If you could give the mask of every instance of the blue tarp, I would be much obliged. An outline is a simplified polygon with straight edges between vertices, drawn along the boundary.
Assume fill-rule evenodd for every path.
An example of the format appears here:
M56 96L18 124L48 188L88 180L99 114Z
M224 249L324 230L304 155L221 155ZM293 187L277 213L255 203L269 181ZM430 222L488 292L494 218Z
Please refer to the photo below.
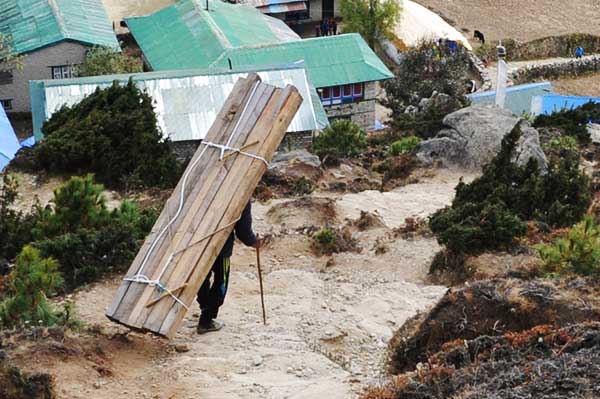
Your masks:
M550 82L544 82L540 83L536 83L514 86L507 88L506 99L504 108L519 116L528 113L533 112L532 107L532 102L534 97L552 94L553 92L552 86ZM490 105L495 104L496 91L489 91L485 92L477 93L467 95L473 105L482 104Z
M0 104L0 173L13 158L16 153L20 148L19 141L9 120L2 106Z
M578 108L590 102L600 103L600 98L596 97L572 96L550 95L545 95L543 96L538 96L533 99L532 106L532 112L536 115L545 114L543 115L548 115L556 111Z

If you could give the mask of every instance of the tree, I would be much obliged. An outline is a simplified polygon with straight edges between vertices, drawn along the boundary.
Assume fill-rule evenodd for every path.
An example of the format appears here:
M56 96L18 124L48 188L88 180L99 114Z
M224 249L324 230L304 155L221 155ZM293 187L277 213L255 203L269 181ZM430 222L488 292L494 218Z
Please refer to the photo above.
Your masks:
M400 3L396 0L342 0L341 7L341 13L344 23L344 32L358 32L367 42L370 47L373 49L380 38L393 38L395 26L399 23L401 11Z
M98 88L95 92L71 107L66 106L54 113L50 119L43 126L44 139L34 147L34 157L38 166L52 172L77 174L94 173L98 181L110 187L127 188L134 186L154 186L171 187L176 183L180 175L180 168L171 150L170 142L164 140L162 133L159 129L151 98L147 93L143 92L130 80L127 84L121 85L117 82L105 89Z
M15 69L21 70L24 66L24 56L15 53L12 47L12 39L10 36L0 33L0 72L9 72Z
M468 84L471 80L468 53L466 49L459 45L456 51L452 53L446 46L438 46L434 41L426 41L402 54L395 72L395 79L384 82L386 97L380 102L392 111L390 125L395 131L409 132L423 138L433 137L442 127L442 121L445 116L465 106L467 102L465 95L467 91ZM423 107L421 102L423 98L432 99ZM409 106L419 112L405 112ZM435 92L439 95L435 99L431 98Z
M77 70L78 76L84 77L87 76L93 76L113 74L138 73L143 71L143 64L140 58L130 56L121 51L116 51L109 47L96 46L89 50L86 55L84 62Z

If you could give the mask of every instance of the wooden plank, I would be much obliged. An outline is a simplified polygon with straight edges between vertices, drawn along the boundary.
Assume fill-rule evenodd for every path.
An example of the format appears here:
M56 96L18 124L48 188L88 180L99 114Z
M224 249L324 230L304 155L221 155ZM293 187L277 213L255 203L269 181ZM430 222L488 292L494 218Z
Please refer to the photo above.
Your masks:
M262 161L237 153L226 154L225 160L219 160L220 150L215 148L199 149L196 154L204 152L206 159L199 160L205 168L194 176L192 188L185 187L183 211L169 234L163 236L157 243L151 256L147 258L144 274L153 280L160 278L161 285L179 290L181 300L188 306L192 303L200 286L225 242L267 166ZM209 141L225 144L232 135L230 146L261 155L269 160L280 143L302 100L295 88L277 89L261 83L252 94L252 88L241 94L234 90L225 104L231 108L237 103L231 97L243 98L234 114L234 118L227 118L222 115L232 115L225 108L221 110L219 123L215 122L210 132L215 137ZM157 292L156 288L145 284L123 282L107 314L111 319L135 328L141 328L167 336L172 336L184 315L186 308L169 295ZM148 251L151 237L155 238L169 221L180 202L170 200L142 249ZM139 252L127 275L137 274L146 254ZM247 111L240 121L243 107ZM238 120L240 125L233 133ZM192 243L194 248L186 248ZM176 191L171 198L178 196ZM256 82L260 79L252 77ZM181 189L181 181L177 188Z
M222 186L222 182L228 172L223 162L217 161L218 166L206 171L209 178L202 184L202 188L194 202L193 212L189 212L182 224L181 234L176 235L172 249L161 261L161 268L173 252L180 251L190 243L194 235L202 233L201 226L208 224L207 211L215 196ZM246 124L241 124L230 145L236 147L243 144L242 140L247 136L250 127L255 124L256 113L252 107L264 108L262 104L268 99L273 92L273 88L263 84L255 93L255 102L251 103L245 119ZM167 309L164 301L152 309L143 309L139 307L132 312L130 323L145 327L146 319L158 319L161 324L165 316L160 313L166 313ZM167 281L171 284L175 284L171 276L177 269L179 255L173 259L160 281ZM142 300L147 297L147 292L145 292ZM229 138L223 139L223 145ZM217 152L219 149L210 149ZM209 213L208 217L213 216Z
M252 142L257 137L264 136L265 131L269 131L258 153L269 160L282 140L286 130L301 103L302 99L295 90L288 88L287 92L282 94L275 102L275 108L279 108L280 112L277 118L264 118L264 124L259 123L248 138L248 142ZM237 187L236 194L232 198L221 220L228 222L239 217L266 168L262 161L242 156L238 156L231 170L239 172L232 174L225 184ZM201 255L192 253L198 260L194 263L198 266L189 272L188 279L182 282L189 283L179 297L186 304L193 302L196 293L203 281L228 236L229 232L225 231L215 235L210 239ZM164 303L171 303L171 308L160 330L160 334L172 337L185 314L185 308L172 300L168 300ZM216 205L214 212L218 213L218 209ZM214 201L219 204L219 200Z
M207 134L207 139L221 141L237 122L241 115L242 108L254 85L261 80L256 76L249 76L248 78L239 80L234 87L234 92L239 94L235 96L229 96L216 118L215 122ZM152 230L128 271L126 276L133 276L138 272L143 259L158 234L168 222L174 214L179 205L179 198L178 194L181 190L182 182L179 182ZM117 292L113 301L107 312L107 316L114 320L119 321L131 310L132 302L143 288L138 284L124 281ZM164 238L156 250L159 256L166 251L166 247L170 242ZM202 165L199 165L194 174L190 176L190 181L195 182L202 173ZM191 194L196 185L192 184L184 193L187 198ZM201 150L200 147L192 159L192 163L200 156ZM214 156L206 158L206 163L214 162ZM130 292L126 299L129 289L136 292Z

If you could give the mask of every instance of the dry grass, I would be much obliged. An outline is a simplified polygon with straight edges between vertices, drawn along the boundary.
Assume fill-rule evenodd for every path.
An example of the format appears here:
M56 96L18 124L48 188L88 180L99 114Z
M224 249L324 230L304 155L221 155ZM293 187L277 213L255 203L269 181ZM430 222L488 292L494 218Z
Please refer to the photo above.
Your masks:
M600 26L597 22L600 14L600 3L596 0L572 0L565 2L558 0L506 0L502 1L492 0L415 0L419 3L433 10L458 29L466 29L470 33L477 29L483 32L488 40L496 40L504 38L511 38L526 41L547 36L571 33L587 33L600 35Z
M565 95L574 95L585 96L600 97L600 74L595 74L577 78L565 78L552 82L555 92Z

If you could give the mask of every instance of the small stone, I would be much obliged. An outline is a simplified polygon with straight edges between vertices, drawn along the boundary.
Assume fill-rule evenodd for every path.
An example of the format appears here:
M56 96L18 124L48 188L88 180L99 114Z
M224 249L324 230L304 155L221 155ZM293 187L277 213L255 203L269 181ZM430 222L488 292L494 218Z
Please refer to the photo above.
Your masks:
M252 358L252 364L256 367L260 366L263 362L263 360L262 356L258 355L257 355Z
M190 350L190 346L184 343L179 343L181 344L176 344L174 348L175 348L175 351L179 353L189 352Z
M101 384L98 382L94 382L93 386L95 389L99 389L101 388Z

